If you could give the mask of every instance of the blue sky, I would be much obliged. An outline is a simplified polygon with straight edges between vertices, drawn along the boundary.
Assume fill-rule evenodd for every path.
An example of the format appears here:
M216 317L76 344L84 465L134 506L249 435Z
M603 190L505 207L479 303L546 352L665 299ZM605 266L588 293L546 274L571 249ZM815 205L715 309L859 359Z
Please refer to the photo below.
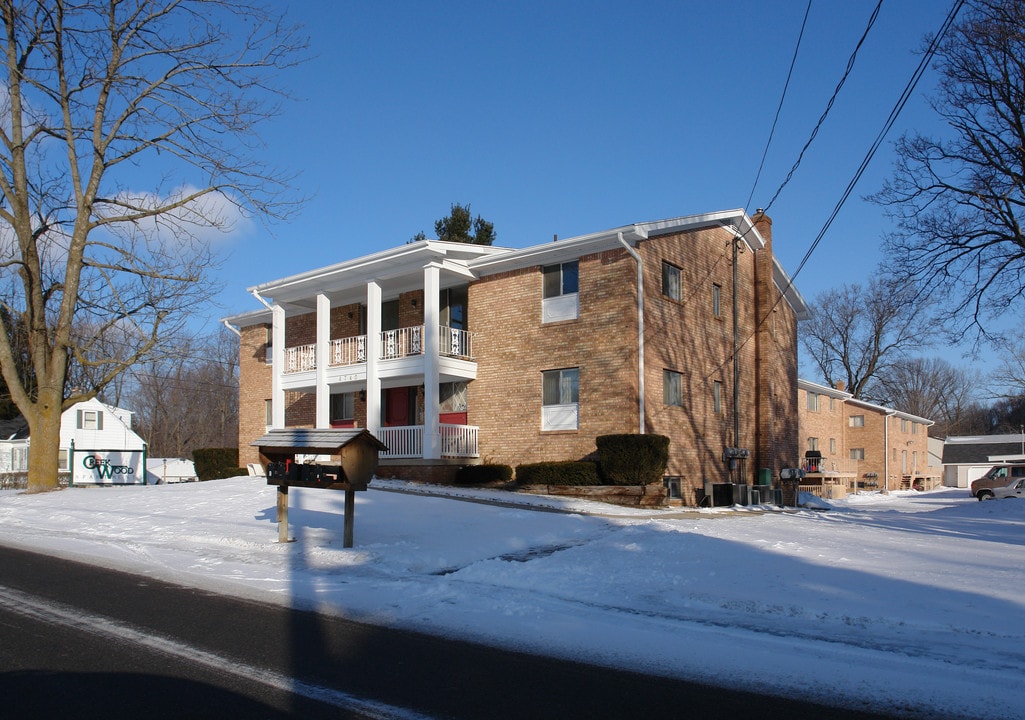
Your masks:
M421 230L432 236L434 222L459 201L495 224L499 246L520 247L638 222L746 206L749 213L768 203L808 139L876 5L875 0L815 0L784 106L757 188L748 203L807 5L803 0L694 2L367 2L348 0L341 2L293 2L287 12L310 32L312 60L284 77L298 99L263 129L268 163L300 173L295 186L310 199L296 218L269 228L254 226L226 239L222 305L211 318L259 308L245 287L404 243ZM785 269L793 273L836 204L918 63L924 34L938 30L951 4L938 0L886 0L851 74L799 169L771 208L775 250ZM891 142L908 128L936 129L936 120L923 97L937 80L930 70L852 196L795 282L809 302L822 290L841 283L868 282L880 260L879 239L888 226L881 210L861 198L879 188L892 166Z

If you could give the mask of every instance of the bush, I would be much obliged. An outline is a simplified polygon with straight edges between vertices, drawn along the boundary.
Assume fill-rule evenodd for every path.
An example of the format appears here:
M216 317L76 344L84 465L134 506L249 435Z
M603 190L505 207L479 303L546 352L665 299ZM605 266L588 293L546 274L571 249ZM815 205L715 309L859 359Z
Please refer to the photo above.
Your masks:
M197 478L201 481L233 477L240 473L238 453L238 447L234 448L217 448L197 449L193 451L193 457Z
M596 438L599 465L602 476L609 485L643 485L662 481L668 463L669 437L652 434L617 434L600 436Z
M512 480L513 470L511 466L498 464L482 464L461 467L456 471L454 482L459 485L479 485L493 483L507 483Z
M516 469L516 479L518 484L525 485L566 485L577 486L600 485L601 481L596 463L587 461L562 461L560 462L545 462L519 465Z

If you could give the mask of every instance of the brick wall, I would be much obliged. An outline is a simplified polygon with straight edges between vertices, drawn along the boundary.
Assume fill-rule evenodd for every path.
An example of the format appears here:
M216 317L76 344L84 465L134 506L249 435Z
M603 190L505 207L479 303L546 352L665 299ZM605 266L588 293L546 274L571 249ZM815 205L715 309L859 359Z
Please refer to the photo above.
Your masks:
M270 324L242 327L240 340L239 459L242 466L260 461L258 450L250 445L252 441L264 434L266 429L266 401L271 399L271 386L272 380L271 367L266 361Z

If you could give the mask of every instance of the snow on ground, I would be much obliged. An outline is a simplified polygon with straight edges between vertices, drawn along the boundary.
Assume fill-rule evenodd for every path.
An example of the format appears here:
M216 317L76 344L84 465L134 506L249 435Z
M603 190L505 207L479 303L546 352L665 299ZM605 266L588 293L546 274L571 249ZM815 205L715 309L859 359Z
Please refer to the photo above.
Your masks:
M640 511L584 501L526 496L498 491L416 486L375 479L369 491L357 494L354 549L342 548L343 493L292 488L289 520L294 543L277 543L275 489L256 477L180 485L74 489L44 494L0 493L0 543L56 554L197 587L332 613L367 622L408 628L589 662L858 707L901 711L912 717L1025 718L1025 563L1025 503L1013 500L976 502L965 490L864 494L794 512L777 510Z

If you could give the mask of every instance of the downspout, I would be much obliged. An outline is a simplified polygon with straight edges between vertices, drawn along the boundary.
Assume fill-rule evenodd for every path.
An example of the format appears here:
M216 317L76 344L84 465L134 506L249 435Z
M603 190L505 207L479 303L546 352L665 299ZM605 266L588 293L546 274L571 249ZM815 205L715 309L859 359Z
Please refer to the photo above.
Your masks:
M889 490L888 483L890 475L889 465L890 461L889 425L889 419L895 415L895 411L889 411L884 416L884 471L885 475L884 482L884 494L888 494ZM854 481L857 482L857 477Z
M269 310L273 310L271 304L266 301L259 293L256 289L251 289L250 292L255 298Z
M645 434L645 419L646 415L645 398L644 351L644 341L643 268L641 258L634 248L624 239L623 232L618 232L617 239L636 262L637 286L637 320L638 342L638 397L639 419L639 434Z
M226 320L222 320L222 324L230 331L240 338L241 338L241 330L233 326Z
M733 415L734 447L740 448L739 383L739 364L738 360L739 348L739 331L738 324L739 318L738 297L738 260L740 237L735 234L732 244L733 248L732 255L732 272L733 276L732 299L733 351Z

